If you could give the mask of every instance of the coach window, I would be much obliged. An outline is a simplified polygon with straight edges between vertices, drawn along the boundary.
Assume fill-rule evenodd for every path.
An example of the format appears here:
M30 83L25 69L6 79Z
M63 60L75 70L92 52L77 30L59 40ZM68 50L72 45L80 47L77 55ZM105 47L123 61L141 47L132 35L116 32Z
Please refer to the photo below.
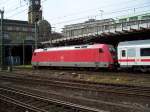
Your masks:
M127 51L128 58L129 57L135 57L136 56L136 52L135 48L129 48Z
M150 48L141 48L140 51L140 55L143 56L150 56Z
M122 53L122 57L126 57L126 51L124 50L123 49L121 55Z

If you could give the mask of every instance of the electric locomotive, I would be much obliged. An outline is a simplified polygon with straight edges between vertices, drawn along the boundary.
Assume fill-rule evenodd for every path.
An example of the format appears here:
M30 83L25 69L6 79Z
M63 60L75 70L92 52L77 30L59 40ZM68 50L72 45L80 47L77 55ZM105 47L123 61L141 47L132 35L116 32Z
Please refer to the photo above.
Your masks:
M32 58L32 62L31 62L33 67L40 67L44 66L51 67L80 67L105 68L112 68L115 64L116 59L116 55L114 47L110 45L104 44L94 44L92 45L80 45L72 46L58 47L50 48L36 49L33 53Z

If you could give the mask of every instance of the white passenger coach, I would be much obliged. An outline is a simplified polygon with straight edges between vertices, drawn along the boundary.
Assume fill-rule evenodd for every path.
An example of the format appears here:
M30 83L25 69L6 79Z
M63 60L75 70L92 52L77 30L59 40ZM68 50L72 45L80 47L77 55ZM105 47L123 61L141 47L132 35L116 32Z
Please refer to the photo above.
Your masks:
M135 40L137 41L132 41L120 42L118 45L118 50L117 48L118 56L118 62L120 65L120 67L130 67L143 69L150 68L150 40Z

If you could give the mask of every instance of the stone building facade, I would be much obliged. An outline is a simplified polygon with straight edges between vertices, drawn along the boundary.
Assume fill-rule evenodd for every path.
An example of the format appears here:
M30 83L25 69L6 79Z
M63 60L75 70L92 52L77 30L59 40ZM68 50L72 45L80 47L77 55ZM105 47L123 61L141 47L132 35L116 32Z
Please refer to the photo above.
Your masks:
M81 36L81 37L85 34L89 34L91 33L100 31L104 29L106 30L108 26L109 25L114 23L115 22L114 19L110 18L110 19L97 20L93 19L89 19L89 20L82 23L73 24L69 25L67 25L64 27L62 32L63 32L64 37L70 37Z
M50 40L51 28L50 24L46 20L42 20L42 19L41 0L29 0L28 20L29 21L15 20L7 19L3 19L3 38L4 54L3 58L6 58L4 59L0 59L6 61L3 63L8 64L10 64L10 58L12 64L29 64L31 61L32 53L35 47L35 42L39 43L43 41L47 41Z

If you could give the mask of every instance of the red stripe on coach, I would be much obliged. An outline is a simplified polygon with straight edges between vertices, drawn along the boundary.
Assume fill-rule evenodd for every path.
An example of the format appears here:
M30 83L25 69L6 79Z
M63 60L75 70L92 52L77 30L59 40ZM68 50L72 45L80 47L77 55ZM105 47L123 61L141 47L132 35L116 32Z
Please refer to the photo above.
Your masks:
M119 59L121 60L117 60L120 62L135 62L135 59Z

